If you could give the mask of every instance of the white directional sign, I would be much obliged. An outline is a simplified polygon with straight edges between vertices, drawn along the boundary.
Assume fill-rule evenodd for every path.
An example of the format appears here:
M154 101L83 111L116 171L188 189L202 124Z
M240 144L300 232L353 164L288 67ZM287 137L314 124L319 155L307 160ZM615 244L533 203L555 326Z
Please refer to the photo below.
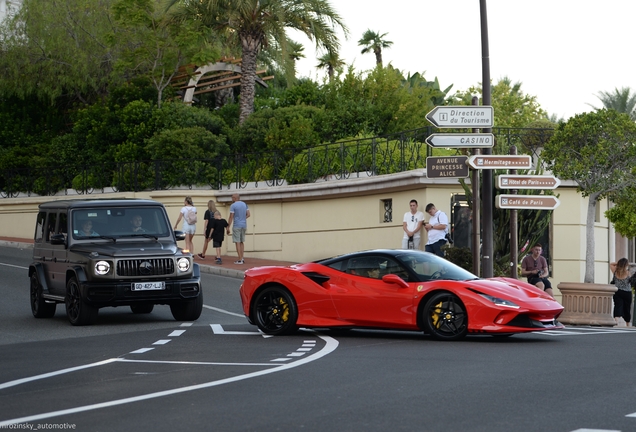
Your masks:
M523 209L546 210L553 210L560 205L559 199L554 196L544 195L505 195L501 194L497 196L496 207L500 209Z
M529 175L499 175L497 178L497 183L496 187L499 189L556 189L561 183L559 179L553 176Z
M438 128L491 128L494 124L493 106L437 106L426 115L426 119Z
M488 133L484 134L480 133L469 133L465 134L455 133L449 133L447 134L431 134L425 140L427 144L433 147L452 148L491 148L494 144L494 135Z
M532 167L532 158L528 155L475 155L470 157L468 162L471 167L475 169L528 169Z

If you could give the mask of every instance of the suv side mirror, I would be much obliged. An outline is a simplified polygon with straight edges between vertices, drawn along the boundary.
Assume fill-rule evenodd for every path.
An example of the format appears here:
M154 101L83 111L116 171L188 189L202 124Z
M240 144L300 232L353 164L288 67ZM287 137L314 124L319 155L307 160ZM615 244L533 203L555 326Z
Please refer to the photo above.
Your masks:
M65 245L66 243L66 239L64 234L54 234L50 236L50 243L53 245Z
M176 240L178 241L182 241L185 240L186 235L185 232L181 231L177 231L175 230L174 232Z

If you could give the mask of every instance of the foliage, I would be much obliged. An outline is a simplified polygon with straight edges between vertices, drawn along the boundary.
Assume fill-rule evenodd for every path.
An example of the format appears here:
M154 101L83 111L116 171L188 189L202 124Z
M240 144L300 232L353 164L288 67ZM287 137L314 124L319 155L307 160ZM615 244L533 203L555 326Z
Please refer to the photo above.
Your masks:
M468 271L473 272L473 265L472 261L473 259L473 255L470 248L461 247L452 247L448 244L442 248L445 252L445 258L449 261L463 268Z
M24 0L20 9L11 19L6 20L0 35L1 46L0 65L0 95L16 95L21 98L36 94L39 99L53 102L60 96L86 104L92 103L107 93L107 88L112 80L113 56L107 42L107 37L115 32L110 6L111 0Z
M392 46L393 42L385 39L385 37L388 33L379 34L379 32L375 32L369 29L363 33L362 38L358 41L358 45L364 47L360 53L364 54L373 52L376 58L376 65L382 67L383 65L382 54L382 50Z
M619 112L628 114L632 120L636 121L636 94L632 92L631 88L627 87L620 88L622 89L615 88L614 93L602 91L596 96L601 100L605 109L613 109ZM598 110L599 108L589 105Z
M491 105L494 111L494 126L499 127L521 128L526 127L533 122L546 118L547 114L540 106L537 100L536 96L532 96L522 93L520 82L513 84L509 77L504 77L491 87ZM481 86L473 86L467 90L458 92L451 98L451 103L456 104L471 105L473 95L478 94L482 94L482 90ZM495 154L506 154L509 149L502 149L495 147L492 152Z
M597 201L606 197L613 198L626 189L636 185L636 174L634 170L636 163L636 125L626 114L611 110L604 109L595 112L580 114L559 125L552 139L546 144L542 156L547 162L546 167L560 178L575 181L582 196L589 198L586 231L586 268L584 283L594 283L594 220Z
M311 40L331 51L337 52L339 45L335 31L337 26L348 32L340 17L332 7L328 0L272 0L263 2L255 0L168 0L168 8L178 5L174 10L173 19L178 22L197 20L204 26L224 36L229 44L241 47L242 65L240 110L239 122L243 123L254 110L256 63L258 54L269 41L274 41L282 50L281 65L288 65L286 51L288 46L287 29L294 29L303 33Z

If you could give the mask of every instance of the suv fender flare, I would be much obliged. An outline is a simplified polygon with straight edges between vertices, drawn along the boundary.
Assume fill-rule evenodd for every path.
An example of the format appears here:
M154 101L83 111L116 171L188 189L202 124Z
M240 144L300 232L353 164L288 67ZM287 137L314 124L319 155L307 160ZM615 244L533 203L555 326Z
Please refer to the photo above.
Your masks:
M80 266L74 266L69 268L68 268L66 272L66 282L67 284L71 277L76 277L77 279L78 284L81 286L88 281L84 268Z
M42 288L43 294L49 294L49 289L46 281L44 268L41 263L34 263L29 266L29 273L28 271L29 278L35 273L39 283Z
M194 262L194 259L193 262L193 277L198 278L200 278L201 275L200 268L199 264Z

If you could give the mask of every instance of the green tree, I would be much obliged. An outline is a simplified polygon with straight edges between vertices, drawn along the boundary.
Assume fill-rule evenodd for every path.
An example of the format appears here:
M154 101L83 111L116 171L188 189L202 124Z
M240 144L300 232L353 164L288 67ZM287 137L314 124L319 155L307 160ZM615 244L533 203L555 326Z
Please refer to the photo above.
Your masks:
M257 65L257 57L263 46L271 39L275 40L279 46L287 46L286 29L295 29L302 32L319 46L323 46L329 50L337 51L339 46L335 31L336 25L348 32L341 19L328 0L271 0L267 1L251 0L168 0L168 8L178 5L174 12L174 20L185 21L192 19L200 20L202 24L224 35L228 41L240 45L242 56L240 111L239 122L244 122L254 109L255 85Z
M204 64L218 57L218 53L204 37L196 22L182 22L177 26L166 20L164 11L158 9L156 0L116 0L112 7L114 17L118 26L117 33L112 36L111 41L114 50L120 51L114 68L126 76L132 73L148 77L157 91L157 106L161 105L164 90L169 86L173 77L179 72L179 68L187 61Z
M114 58L107 39L117 31L110 9L111 0L24 0L22 6L13 17L4 21L0 33L0 95L16 95L23 98L29 95L36 95L42 100L54 101L62 95L72 101L89 104L106 94L111 79Z
M628 114L632 120L636 120L636 94L631 92L631 88L625 87L620 89L616 88L613 93L609 92L601 91L597 96L603 104L604 108L613 109L619 112ZM590 103L589 105L598 110L599 108L592 106Z
M537 97L525 94L521 88L522 84L519 82L513 84L510 78L504 77L495 84L491 89L491 105L494 111L494 122L496 127L502 127L521 128L525 127L532 122L547 118L547 113L542 109L537 101ZM482 93L481 85L474 86L463 92L458 92L451 98L449 102L466 105L470 105L473 95ZM502 149L494 148L493 153L507 152L508 149Z
M376 66L383 67L382 50L390 47L394 43L383 38L389 33L380 34L369 29L363 33L362 38L358 41L358 45L364 47L361 52L363 54L373 52L376 58Z
M337 52L328 51L318 58L318 64L315 66L319 69L326 69L329 81L334 80L335 72L345 65L345 63L339 56Z
M636 125L626 114L611 110L603 109L595 112L579 114L558 126L553 137L545 146L542 157L546 162L546 168L562 179L571 179L577 183L579 192L588 199L586 230L586 265L584 283L594 283L594 253L595 249L594 226L597 202L604 198L610 198L626 188L636 186L636 173L634 169L636 165Z

